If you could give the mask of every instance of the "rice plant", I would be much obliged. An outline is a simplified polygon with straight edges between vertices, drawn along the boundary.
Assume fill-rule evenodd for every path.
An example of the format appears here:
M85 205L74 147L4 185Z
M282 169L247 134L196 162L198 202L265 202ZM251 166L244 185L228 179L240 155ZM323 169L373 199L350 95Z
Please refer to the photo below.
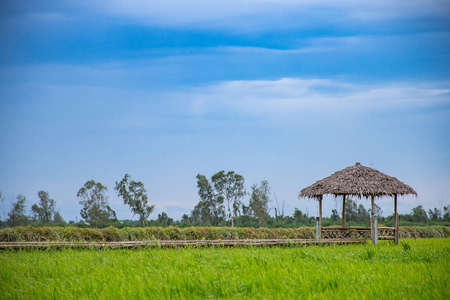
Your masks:
M224 247L206 248L144 248L132 250L75 250L71 249L59 250L52 248L44 251L28 250L13 250L0 252L0 299L47 299L51 298L72 299L134 299L139 298L168 299L243 298L285 299L314 298L358 299L362 298L393 299L450 299L450 238L438 239L408 239L409 250L405 251L402 245L398 246L390 242L381 242L377 247L370 245L287 247L242 247L230 248Z

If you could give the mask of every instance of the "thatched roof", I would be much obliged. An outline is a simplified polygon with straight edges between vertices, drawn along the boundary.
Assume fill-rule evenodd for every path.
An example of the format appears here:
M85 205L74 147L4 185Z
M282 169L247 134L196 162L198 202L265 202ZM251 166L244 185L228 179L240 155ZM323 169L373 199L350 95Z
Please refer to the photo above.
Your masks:
M374 169L363 166L359 163L356 163L355 165L336 172L330 176L318 181L312 185L301 190L299 197L317 198L324 194L343 195L350 195L360 197L366 197L373 196L378 197L387 195L392 196L396 194L401 195L412 194L417 196L417 193L409 186L400 181L394 177L389 176Z

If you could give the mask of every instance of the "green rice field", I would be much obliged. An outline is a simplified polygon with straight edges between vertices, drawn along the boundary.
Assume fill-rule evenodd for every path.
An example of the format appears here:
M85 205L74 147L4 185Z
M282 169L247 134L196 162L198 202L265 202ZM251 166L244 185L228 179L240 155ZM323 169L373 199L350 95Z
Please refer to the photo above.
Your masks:
M450 299L450 238L433 238L429 239L402 239L400 246L389 242L380 242L379 246L365 245L319 246L297 247L266 247L170 248L166 249L148 248L129 250L60 250L52 248L45 250L4 250L0 252L0 299L192 299L219 298L294 299L315 298L350 299Z

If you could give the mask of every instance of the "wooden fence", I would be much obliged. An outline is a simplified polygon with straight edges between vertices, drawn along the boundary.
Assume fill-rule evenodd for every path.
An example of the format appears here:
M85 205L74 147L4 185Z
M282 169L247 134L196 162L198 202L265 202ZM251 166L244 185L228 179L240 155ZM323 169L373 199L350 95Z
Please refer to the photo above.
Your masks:
M321 232L323 241L330 239L334 240L338 239L345 240L366 240L371 239L371 231L369 227L329 227L325 228L322 228ZM378 240L395 240L395 227L378 227Z

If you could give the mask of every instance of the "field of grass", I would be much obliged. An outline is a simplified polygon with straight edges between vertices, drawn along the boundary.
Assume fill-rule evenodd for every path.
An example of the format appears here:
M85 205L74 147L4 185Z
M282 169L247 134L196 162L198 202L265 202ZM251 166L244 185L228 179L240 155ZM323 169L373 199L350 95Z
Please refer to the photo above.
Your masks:
M281 299L318 298L355 299L450 299L450 238L436 239L406 239L398 246L390 242L381 242L377 247L369 245L287 247L199 248L115 250L57 250L51 248L47 250L7 250L0 252L0 299L50 299L55 298L114 299L225 298L258 298Z

